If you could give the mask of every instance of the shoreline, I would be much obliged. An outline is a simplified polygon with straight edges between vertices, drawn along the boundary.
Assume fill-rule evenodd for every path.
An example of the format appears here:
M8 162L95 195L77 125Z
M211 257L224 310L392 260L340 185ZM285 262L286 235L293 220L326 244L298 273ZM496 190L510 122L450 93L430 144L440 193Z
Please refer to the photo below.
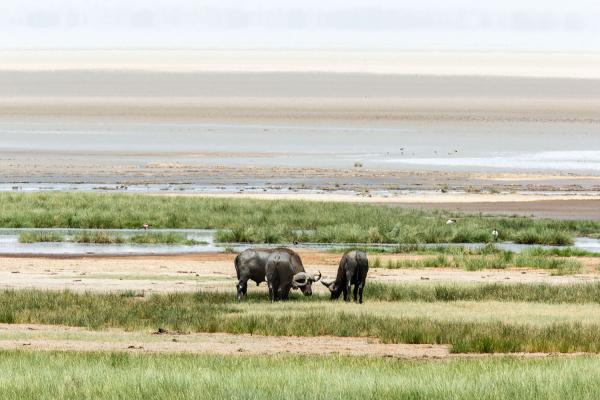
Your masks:
M402 50L261 50L143 50L138 49L120 50L42 50L22 49L0 51L3 62L0 66L0 70L38 71L43 70L113 70L183 72L210 72L215 71L242 72L326 72L349 73L363 72L375 74L472 75L588 78L600 79L600 52L578 51L567 52L561 51L516 51Z

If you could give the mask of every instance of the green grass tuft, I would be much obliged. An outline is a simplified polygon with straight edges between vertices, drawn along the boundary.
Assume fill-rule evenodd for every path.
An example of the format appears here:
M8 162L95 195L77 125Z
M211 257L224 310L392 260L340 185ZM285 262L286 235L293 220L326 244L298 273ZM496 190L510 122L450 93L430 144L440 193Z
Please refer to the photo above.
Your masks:
M19 243L28 243L49 242L64 242L64 236L58 233L52 232L24 232L19 235Z

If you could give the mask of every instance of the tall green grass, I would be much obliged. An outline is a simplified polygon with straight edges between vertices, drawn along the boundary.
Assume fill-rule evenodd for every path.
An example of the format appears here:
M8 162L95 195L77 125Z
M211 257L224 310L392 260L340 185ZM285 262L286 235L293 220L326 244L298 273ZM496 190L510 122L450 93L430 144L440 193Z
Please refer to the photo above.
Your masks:
M193 245L201 243L192 239L188 239L185 235L171 232L170 233L154 232L147 232L134 235L127 238L127 241L131 243L142 244L176 244Z
M202 242L187 238L184 234L170 232L166 233L160 232L147 232L126 236L100 230L101 231L85 231L74 235L72 239L68 239L64 236L60 234L51 232L25 232L20 234L19 239L20 243L53 242L58 242L71 241L77 243L112 244L122 244L126 243L143 244L177 244L190 245L201 244Z
M526 359L508 357L485 359L461 359L441 361L406 361L387 358L328 356L218 356L214 355L102 353L5 351L0 353L0 399L22 400L39 399L129 399L133 400L210 399L340 399L359 400L375 398L380 399L445 399L449 400L512 399L533 400L594 399L600 391L600 362L594 357Z
M365 288L365 299L394 302L398 301L424 301L428 302L471 301L508 301L512 302L561 303L581 304L588 303L600 303L600 283L583 283L558 285L539 283L532 284L526 283L502 284L498 283L480 284L450 283L407 284L403 285L368 282Z
M361 250L371 254L405 254L428 255L434 254L459 255L485 255L496 254L506 252L506 250L502 250L492 243L488 243L478 248L471 248L461 245L437 245L429 246L422 244L401 244L394 246L379 247L376 245L363 245L338 248L334 248L327 251L336 254L354 250ZM541 247L535 247L535 249L544 249ZM571 254L574 255L588 255L587 254Z
M536 246L523 250L522 254L533 256L547 256L570 257L600 257L600 253L594 252L572 247L560 248L552 248L546 249L539 246Z
M102 231L85 231L77 234L73 237L73 241L77 243L86 243L109 244L121 244L127 242L123 236L119 235L112 234L108 232Z
M373 267L382 267L390 269L411 269L434 268L458 268L470 271L474 271L486 269L504 269L509 267L539 269L545 269L553 271L556 274L572 274L581 272L583 268L582 263L574 259L549 256L539 256L526 253L516 255L511 252L504 251L496 254L479 256L463 255L448 256L443 253L434 257L427 257L419 259L398 259L394 260L390 259L384 263L377 256L373 258Z
M58 233L52 232L24 232L19 235L19 243L29 243L50 242L60 242L64 241L64 236Z
M92 329L121 328L129 330L155 330L159 328L184 332L213 332L244 333L281 336L319 336L324 335L377 337L388 343L450 344L454 352L600 352L600 327L593 324L561 323L540 326L493 322L468 322L460 320L438 320L425 317L419 318L398 317L329 310L321 305L301 312L279 313L267 313L268 304L260 304L262 312L257 313L235 304L232 294L217 294L211 293L152 295L144 298L127 295L60 292L26 290L0 292L0 323L35 323L86 327ZM450 298L450 294L446 292L445 297Z
M549 244L571 244L573 235L591 235L600 232L600 221L584 221L539 220L522 217L487 217L479 215L460 215L456 224L446 225L446 220L456 214L442 211L409 210L384 206L327 202L251 200L190 197L86 193L1 193L0 198L0 227L30 227L34 228L59 227L106 229L111 228L136 228L147 222L157 228L198 228L219 229L218 238L225 242L274 243L297 241L330 242L397 243L490 242L493 228L499 229L501 240L512 240L524 243Z

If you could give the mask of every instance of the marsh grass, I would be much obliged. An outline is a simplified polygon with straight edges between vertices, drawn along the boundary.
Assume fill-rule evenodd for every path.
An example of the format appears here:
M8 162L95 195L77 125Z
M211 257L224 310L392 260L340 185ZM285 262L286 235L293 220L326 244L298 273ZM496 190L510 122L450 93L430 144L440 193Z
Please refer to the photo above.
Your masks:
M0 367L3 372L0 376L0 399L74 399L91 398L114 399L226 399L351 399L446 399L450 400L511 399L536 400L593 399L600 390L600 364L595 357L528 359L507 357L483 359L461 359L441 361L406 361L387 358L328 356L222 356L218 355L101 353L4 351L0 355Z
M490 242L492 228L500 231L500 240L513 240L520 243L547 244L572 244L573 235L592 235L600 231L600 221L569 221L512 217L488 217L480 215L463 215L441 211L409 210L377 205L279 200L221 199L214 198L87 193L1 193L0 198L0 226L16 228L23 227L37 228L58 227L97 229L118 228L136 228L147 222L157 228L195 228L218 229L217 238L223 242L278 243L294 241L372 243L439 243ZM445 223L448 218L458 218L458 223L449 226Z
M440 245L434 246L426 246L422 244L401 244L396 246L390 247L364 246L355 246L339 248L334 248L328 251L336 254L354 250L361 250L371 254L404 254L427 255L447 254L448 255L485 255L501 253L506 251L500 249L492 243L488 243L479 248L470 248L460 245L452 245L444 246ZM543 249L540 246L535 248Z
M49 242L60 242L64 241L64 236L58 233L52 232L24 232L19 234L19 243L28 243Z
M167 233L148 232L134 235L126 238L129 243L144 244L169 244L173 245L177 244L188 245L204 244L207 242L200 242L192 239L188 239L185 235L171 232Z
M73 241L77 243L85 243L108 244L121 244L127 242L123 236L119 235L112 234L104 231L86 231L73 236Z
M572 235L565 231L550 229L545 227L540 229L531 227L515 233L512 238L516 243L525 244L543 244L557 246L565 246L572 245L573 243Z
M185 235L171 232L167 233L159 232L147 232L126 236L100 230L101 231L85 231L74 235L72 239L68 239L64 236L57 233L49 232L25 232L20 234L19 239L20 243L53 242L58 242L71 241L76 243L97 244L122 244L126 243L141 244L173 244L189 245L206 244L206 242L202 242L187 238Z
M523 250L522 254L533 256L547 256L570 257L600 257L600 253L594 252L589 251L572 247L560 248L554 248L546 249L539 246L535 246L530 248Z
M555 273L560 275L577 273L582 271L583 267L581 263L573 259L548 256L533 256L526 254L520 254L513 259L514 266L520 268L525 268L544 269L553 270Z
M538 326L495 321L487 322L387 316L338 310L334 312L322 306L327 304L323 298L303 299L298 301L309 303L322 303L302 312L279 313L267 312L271 306L260 296L249 296L248 302L257 302L256 307L236 304L231 293L210 293L150 295L142 297L136 295L60 292L49 292L32 290L12 291L0 291L0 323L35 323L86 327L92 329L122 328L128 330L155 330L159 328L182 332L213 332L244 333L281 336L318 336L323 335L376 337L388 343L451 344L454 352L600 352L600 329L596 324L557 323ZM394 289L399 296L432 296L448 300L469 297L495 297L528 296L515 290L527 288L523 286L514 289L498 286L479 288L458 288L434 286L425 290L412 286L412 294L407 294L399 287ZM548 287L537 289L537 297L549 296L579 301L594 292L597 303L600 285L590 285L590 288L574 287L560 289ZM394 295L384 286L367 285L369 298L381 297ZM374 290L379 290L379 296L374 295Z
M527 253L517 254L506 251L502 251L495 254L478 256L468 255L456 255L450 256L443 254L438 255L434 257L427 257L419 259L388 259L384 264L378 256L373 258L373 268L377 265L390 269L412 269L435 268L454 268L472 271L487 269L503 269L511 267L519 268L542 269L551 270L555 274L574 274L582 271L583 265L578 261L574 259L561 257L531 255Z
M556 285L539 283L533 284L520 283L510 284L491 283L487 284L442 283L412 284L400 285L375 282L368 282L365 288L365 297L373 300L393 302L404 301L446 302L453 301L498 301L548 303L556 304L561 303L579 304L590 303L600 303L600 283L585 283L562 285Z

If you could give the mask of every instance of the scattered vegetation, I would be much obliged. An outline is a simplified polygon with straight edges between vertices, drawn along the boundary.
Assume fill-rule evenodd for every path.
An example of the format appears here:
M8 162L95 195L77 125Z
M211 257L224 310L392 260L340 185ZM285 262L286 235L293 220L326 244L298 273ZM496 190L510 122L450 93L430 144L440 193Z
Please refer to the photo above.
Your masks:
M118 327L130 330L155 330L161 328L173 331L221 332L287 336L291 335L310 336L324 335L377 337L388 343L450 344L454 352L488 353L493 352L600 352L600 327L594 324L558 323L535 325L493 321L440 320L433 318L414 318L362 313L358 319L356 312L346 311L321 298L298 301L318 303L302 311L275 313L262 295L261 303L249 307L237 304L232 294L212 293L150 295L142 297L128 295L21 290L0 292L0 323L35 323L76 326L98 329ZM491 292L496 295L529 297L526 286L513 288L498 285L474 289L436 286L427 290L438 298L489 297ZM579 300L595 291L595 303L599 300L600 285L594 284L586 288L574 286L565 288L533 287L532 294L542 297L552 295ZM375 286L373 290L386 291L386 286ZM413 295L423 289L413 288ZM248 301L259 301L257 296Z
M432 399L467 400L516 398L526 400L591 399L600 391L600 363L592 357L531 359L510 357L479 359L458 359L441 362L407 361L387 358L330 356L230 356L179 354L50 352L3 351L0 358L2 398L27 400L44 398L63 399L97 398L110 399L195 399L201 396L208 399L310 399L320 400L341 398L355 400L370 398L386 399Z
M450 245L444 246L440 245L428 246L421 244L401 244L391 247L379 247L375 245L367 246L356 246L340 248L334 248L329 251L332 253L341 253L353 250L361 250L371 254L414 254L419 255L438 254L461 255L482 255L502 253L506 251L500 249L490 242L479 248L471 248L461 245Z
M534 256L547 256L570 257L600 257L600 253L596 252L592 252L585 250L572 247L560 248L553 248L547 249L537 246L523 250L523 254Z
M557 274L571 274L581 272L583 265L578 261L573 259L550 256L539 256L522 253L518 254L506 251L502 251L495 254L478 256L458 254L450 256L442 254L436 256L417 259L389 259L384 263L377 256L373 260L373 268L377 265L391 269L411 269L434 268L457 268L472 271L487 269L504 269L509 267L539 269L546 269L554 271Z
M426 302L471 301L507 301L514 302L561 303L581 304L588 303L600 303L600 283L583 283L563 285L556 285L539 283L533 284L526 283L503 284L498 283L482 284L437 283L400 285L375 282L368 282L365 288L365 298L381 301L422 301Z
M133 235L127 238L130 243L143 244L178 244L189 245L204 244L207 242L200 242L192 239L188 239L185 235L176 233L166 233L149 232Z
M54 232L24 232L19 235L19 243L29 243L50 242L60 242L64 241L64 236L58 233Z
M107 232L102 230L98 231L85 231L75 234L70 240L63 235L51 232L25 232L20 234L19 239L20 243L53 242L58 242L71 241L77 243L116 244L132 243L137 244L174 244L189 245L206 244L206 242L197 241L192 239L188 239L184 234L170 232L166 233L160 232L146 232L129 236Z
M513 239L516 243L525 244L543 244L555 246L565 246L573 244L573 240L570 234L567 232L545 228L539 229L533 228L529 228L518 232L514 235Z
M107 232L103 231L85 231L77 234L73 237L73 241L77 243L86 243L109 244L121 244L126 242L125 238L120 235L111 234Z

